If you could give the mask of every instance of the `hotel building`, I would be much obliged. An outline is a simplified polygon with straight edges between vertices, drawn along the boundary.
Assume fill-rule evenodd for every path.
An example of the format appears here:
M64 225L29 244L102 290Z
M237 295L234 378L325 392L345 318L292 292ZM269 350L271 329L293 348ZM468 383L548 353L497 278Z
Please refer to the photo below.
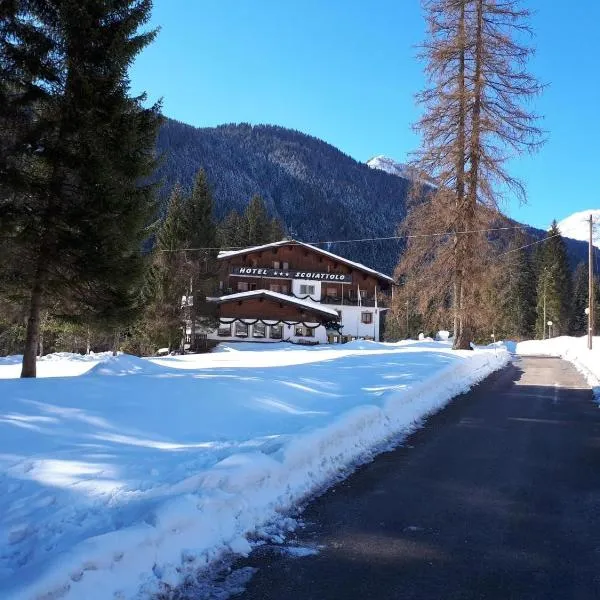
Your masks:
M284 240L272 243L233 251L224 251L219 254L219 296L212 299L218 306L219 329L208 334L210 339L261 341L268 342L284 340L299 343L339 343L358 338L380 341L382 313L386 310L385 301L393 283L392 278L361 264L353 262L315 246L294 240Z

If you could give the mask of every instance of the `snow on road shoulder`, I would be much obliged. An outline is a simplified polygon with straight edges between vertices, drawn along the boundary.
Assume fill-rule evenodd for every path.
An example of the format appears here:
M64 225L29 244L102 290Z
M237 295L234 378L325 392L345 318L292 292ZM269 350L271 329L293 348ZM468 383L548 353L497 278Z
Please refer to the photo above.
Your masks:
M268 523L286 524L286 512L417 425L422 419L508 362L509 354L502 349L453 352L447 343L370 344L365 342L336 347L233 351L214 354L212 366L206 356L146 360L123 356L98 361L88 373L77 377L0 381L0 585L4 599L25 600L41 598L87 599L128 598L154 594L175 586L225 552L247 553L251 547L247 537ZM225 353L239 356L225 365L217 359Z
M592 352L587 347L587 336L578 337L561 336L545 340L531 340L517 343L514 352L518 355L552 356L562 358L571 362L585 377L588 383L592 388L596 399L600 404L600 336L593 337Z

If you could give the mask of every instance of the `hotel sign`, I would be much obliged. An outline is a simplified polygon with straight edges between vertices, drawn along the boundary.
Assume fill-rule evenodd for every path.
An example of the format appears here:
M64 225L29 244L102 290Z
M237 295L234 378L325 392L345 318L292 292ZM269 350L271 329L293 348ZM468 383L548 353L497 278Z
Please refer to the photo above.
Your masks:
M321 281L343 283L352 283L352 276L348 274L305 271L300 270L263 268L259 267L232 267L231 275L255 277L277 278L290 279L299 279Z

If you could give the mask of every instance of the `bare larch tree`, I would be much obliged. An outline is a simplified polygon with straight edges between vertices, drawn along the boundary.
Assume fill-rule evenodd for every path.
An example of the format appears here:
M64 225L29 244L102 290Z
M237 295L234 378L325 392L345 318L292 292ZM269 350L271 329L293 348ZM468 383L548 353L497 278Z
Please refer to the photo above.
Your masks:
M438 185L423 192L421 184L404 227L406 233L419 236L437 230L448 235L411 238L398 267L398 273L406 282L419 277L418 293L423 296L420 304L439 308L451 306L454 320L454 349L468 349L478 320L481 280L491 274L485 263L493 252L487 236L480 230L488 228L500 218L499 207L507 194L515 194L524 202L525 192L522 183L507 172L507 162L516 155L536 150L543 141L537 115L527 108L528 101L543 88L525 68L533 50L524 42L532 33L528 25L530 12L519 7L519 0L423 0L428 33L420 55L426 62L427 88L416 97L424 112L414 128L421 134L422 142L414 161L415 170L424 173Z

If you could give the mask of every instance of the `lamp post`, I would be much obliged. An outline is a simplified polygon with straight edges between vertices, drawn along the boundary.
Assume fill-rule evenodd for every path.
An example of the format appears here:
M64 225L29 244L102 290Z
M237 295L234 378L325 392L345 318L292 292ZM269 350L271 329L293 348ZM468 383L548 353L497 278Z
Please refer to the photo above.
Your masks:
M548 329L548 337L551 338L552 336L552 328L553 322L550 320L547 321Z

